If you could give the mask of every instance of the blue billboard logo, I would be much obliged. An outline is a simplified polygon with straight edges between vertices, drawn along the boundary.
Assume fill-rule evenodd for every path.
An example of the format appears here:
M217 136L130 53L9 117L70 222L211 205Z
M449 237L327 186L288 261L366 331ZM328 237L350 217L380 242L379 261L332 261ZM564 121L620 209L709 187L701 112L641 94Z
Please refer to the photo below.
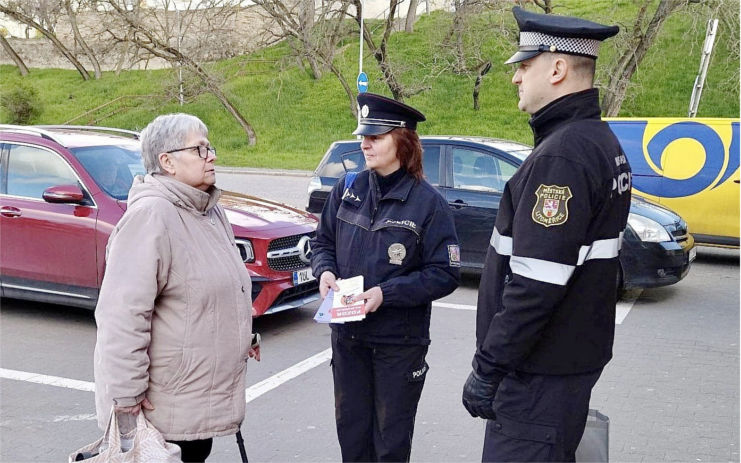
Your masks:
M677 198L696 194L710 187L716 188L725 182L739 167L740 160L739 151L739 122L731 122L732 133L731 142L727 151L724 148L721 138L712 127L698 122L684 121L668 125L655 134L648 142L644 155L643 140L647 121L633 121L629 123L614 123L609 125L620 141L634 173L633 184L636 189L647 194L669 198ZM705 153L705 161L701 169L689 179L671 179L663 174L662 157L665 150L672 142L684 138L693 139L701 145ZM655 180L663 175L661 182ZM657 172L655 166L662 171Z

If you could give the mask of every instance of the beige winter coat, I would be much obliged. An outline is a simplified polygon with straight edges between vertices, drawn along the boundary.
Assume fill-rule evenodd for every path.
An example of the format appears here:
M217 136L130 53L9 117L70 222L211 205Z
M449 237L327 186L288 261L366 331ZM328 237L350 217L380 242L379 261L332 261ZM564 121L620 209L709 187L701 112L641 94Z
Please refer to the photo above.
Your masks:
M244 373L250 345L252 317L250 277L241 259L223 208L217 204L220 192L215 186L204 192L162 175L136 177L129 196L128 209L110 237L107 252L107 266L95 314L98 327L95 360L96 406L99 426L105 429L112 405L133 406L145 395L156 409L144 413L167 440L195 440L236 433L245 413Z

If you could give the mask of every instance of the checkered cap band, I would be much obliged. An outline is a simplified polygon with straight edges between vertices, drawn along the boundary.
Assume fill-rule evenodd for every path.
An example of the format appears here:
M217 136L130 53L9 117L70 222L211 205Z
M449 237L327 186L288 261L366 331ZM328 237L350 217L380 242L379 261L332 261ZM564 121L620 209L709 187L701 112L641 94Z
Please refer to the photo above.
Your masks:
M562 37L536 32L520 32L520 47L537 47L543 45L548 47L555 46L555 52L572 53L597 57L599 49L600 41L592 39Z

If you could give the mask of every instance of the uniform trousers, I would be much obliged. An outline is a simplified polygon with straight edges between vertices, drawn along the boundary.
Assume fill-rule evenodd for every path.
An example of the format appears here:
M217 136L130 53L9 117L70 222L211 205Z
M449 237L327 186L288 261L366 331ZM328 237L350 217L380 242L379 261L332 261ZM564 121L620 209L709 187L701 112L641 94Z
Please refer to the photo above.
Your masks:
M332 366L334 385L336 426L343 462L369 461L409 461L415 418L428 367L424 360L429 346L372 343L341 337L333 330L332 337Z
M575 453L584 432L592 389L601 374L602 369L584 374L564 375L540 375L517 372L509 374L501 381L494 403L496 419L487 421L482 462L498 462L575 461Z

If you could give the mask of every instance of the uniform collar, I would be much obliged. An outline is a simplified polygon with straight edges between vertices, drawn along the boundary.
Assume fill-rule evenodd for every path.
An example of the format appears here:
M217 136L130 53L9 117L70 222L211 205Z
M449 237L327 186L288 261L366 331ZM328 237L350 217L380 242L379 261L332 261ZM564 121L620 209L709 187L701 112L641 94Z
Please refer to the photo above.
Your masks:
M406 201L412 188L417 180L406 172L405 171L387 193L379 199L394 199L402 201ZM372 191L380 196L379 180L378 179L379 175L374 171L370 170L370 174L371 182L373 187ZM397 174L396 172L389 175L393 176Z
M543 139L562 125L566 123L584 119L600 118L599 94L598 89L592 88L563 96L551 102L532 115L529 122L534 134L534 145L537 146Z

